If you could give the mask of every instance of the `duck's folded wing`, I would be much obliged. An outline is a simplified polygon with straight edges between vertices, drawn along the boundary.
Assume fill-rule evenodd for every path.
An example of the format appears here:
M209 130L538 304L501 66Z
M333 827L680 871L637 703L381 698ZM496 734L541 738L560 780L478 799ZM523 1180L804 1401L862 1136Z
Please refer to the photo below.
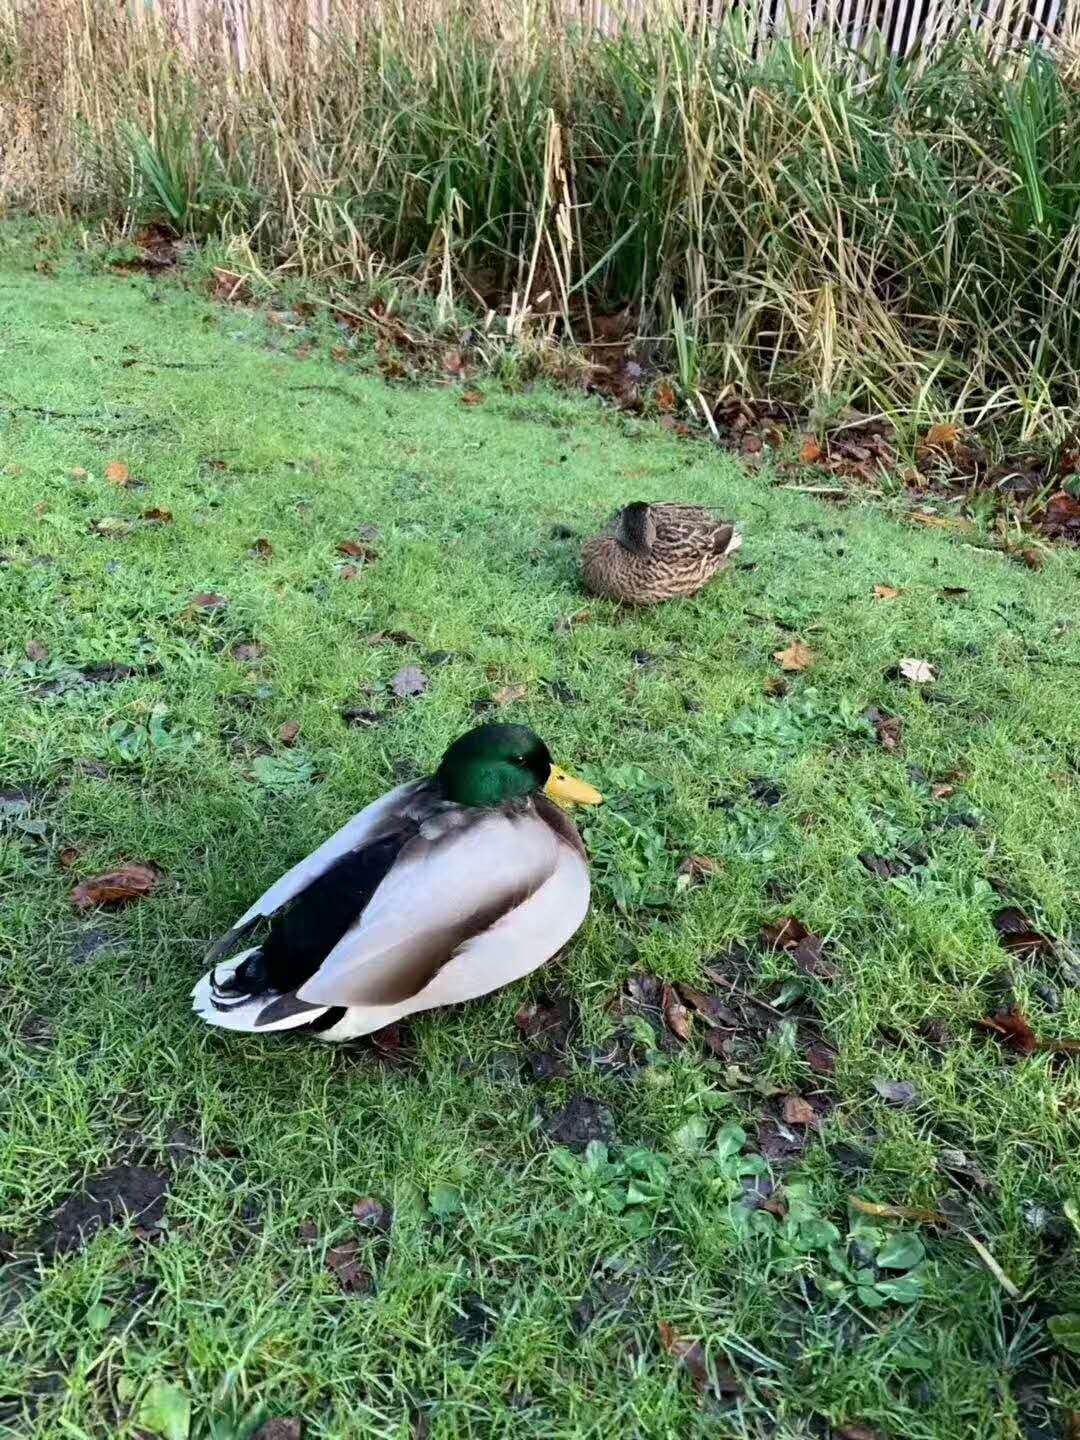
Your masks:
M258 898L215 945L206 958L211 965L229 953L259 919L270 917L298 895L342 857L380 838L382 833L398 827L403 812L412 808L429 787L423 781L406 783L385 794L356 815L321 845L285 873Z
M340 940L317 971L297 992L300 1001L371 1010L374 1028L408 1013L481 995L529 972L556 952L580 925L589 905L588 871L583 856L531 810L520 813L451 811L428 822L406 846L355 925Z

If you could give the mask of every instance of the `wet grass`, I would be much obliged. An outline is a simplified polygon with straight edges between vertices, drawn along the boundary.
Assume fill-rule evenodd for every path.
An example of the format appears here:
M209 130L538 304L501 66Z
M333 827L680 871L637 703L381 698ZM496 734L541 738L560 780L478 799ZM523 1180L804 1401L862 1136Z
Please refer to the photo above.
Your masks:
M1045 1320L1080 1308L1073 1233L1061 1206L1078 1192L1076 1060L1048 1053L1014 1057L972 1022L999 1009L1006 984L1043 1039L1080 1036L1072 942L1078 899L1076 554L1055 555L1039 575L938 533L914 532L867 508L832 509L712 450L542 389L462 405L459 388L406 389L295 349L302 337L171 286L65 266L40 276L8 259L0 275L0 747L4 1089L0 1189L5 1265L0 1388L12 1429L39 1437L168 1432L161 1407L194 1436L243 1436L265 1415L303 1417L310 1436L821 1435L858 1425L917 1440L1061 1434L1080 1389ZM531 722L561 759L607 787L614 803L587 823L598 878L592 915L567 955L547 971L477 1006L425 1017L381 1049L224 1038L195 1025L186 998L208 943L274 876L397 778L426 771L496 691L517 683L528 693L502 713ZM735 573L688 603L631 616L580 595L575 546L621 502L642 495L708 502L741 522L747 539ZM825 1224L873 1258L884 1238L859 1233L850 1198L948 1211L950 1226L880 1220L883 1232L919 1233L926 1252L907 1303L875 1307L828 1261ZM59 1256L46 1227L57 1206L124 1164L168 1179L163 1217L103 1229ZM716 1056L699 1021L685 1046L618 996L635 973L723 992L704 967L737 979L738 1023ZM74 882L133 860L160 867L157 893L124 911L75 916L68 897ZM556 994L572 1002L577 1022L554 1064L535 1064L514 1020L527 1001ZM823 938L835 979L806 977L791 954L760 947L761 926L792 914ZM663 1321L736 1377L704 1392L663 1346ZM993 916L1019 906L1055 944L1030 960L1003 949ZM741 1182L783 1185L786 1225L747 1234ZM550 1137L574 1095L578 1135L610 1143L571 1160ZM777 695L774 654L799 637L818 658ZM788 1095L805 1095L822 1118L776 1142L775 1118ZM756 1179L724 1157L738 1124L747 1154L788 1152ZM362 1229L351 1207L368 1195L393 1208L389 1235ZM864 712L873 706L903 719L903 747L884 750ZM343 579L339 542L365 537L379 557ZM362 1275L346 1293L327 1253L351 1239ZM688 853L718 862L706 883L681 889L675 870ZM424 670L426 693L397 701L387 687L404 664ZM929 661L938 679L921 690L892 673L906 656ZM962 1233L985 1244L1022 1296L1013 1300ZM910 872L885 882L859 856L897 858ZM890 1105L873 1082L911 1082L914 1102ZM836 1050L833 1075L810 1068L811 1044ZM120 462L136 485L104 478Z

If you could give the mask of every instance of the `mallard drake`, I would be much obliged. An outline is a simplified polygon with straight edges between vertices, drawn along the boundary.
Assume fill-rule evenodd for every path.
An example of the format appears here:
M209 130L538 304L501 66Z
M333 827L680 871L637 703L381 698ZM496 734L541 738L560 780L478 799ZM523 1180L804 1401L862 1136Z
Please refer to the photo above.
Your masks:
M625 506L601 534L585 543L581 556L584 583L589 592L635 605L646 605L696 593L725 565L742 544L742 537L733 524L719 521L709 510L699 506L637 502Z
M329 1042L364 1035L416 1012L476 998L522 977L552 957L576 932L589 910L590 878L585 849L575 826L554 802L600 804L600 792L555 766L544 742L526 727L488 724L469 731L449 746L433 776L401 785L364 809L258 898L206 956L211 968L192 990L193 1008L210 1025L246 1032L308 1031Z

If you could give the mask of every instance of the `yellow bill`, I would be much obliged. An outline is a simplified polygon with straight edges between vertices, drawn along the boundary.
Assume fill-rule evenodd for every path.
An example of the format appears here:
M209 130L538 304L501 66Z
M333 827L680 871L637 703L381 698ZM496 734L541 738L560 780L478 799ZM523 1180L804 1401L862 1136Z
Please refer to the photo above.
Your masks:
M560 804L596 805L602 803L604 798L600 792L586 782L571 775L559 767L553 765L544 789L548 797Z

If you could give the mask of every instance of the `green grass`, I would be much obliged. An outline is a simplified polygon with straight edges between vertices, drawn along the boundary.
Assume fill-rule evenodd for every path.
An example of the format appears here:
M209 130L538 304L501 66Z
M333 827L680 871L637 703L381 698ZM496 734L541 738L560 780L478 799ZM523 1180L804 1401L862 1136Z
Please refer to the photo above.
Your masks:
M1067 952L1079 898L1077 556L1058 553L1038 575L937 533L914 533L868 508L831 509L715 451L539 388L463 406L458 389L392 388L358 368L288 354L302 337L174 286L96 276L88 264L37 276L8 257L0 277L0 789L32 788L29 810L10 803L0 846L4 1088L0 1148L0 1224L20 1253L81 1178L135 1154L164 1167L168 1135L188 1130L195 1154L174 1168L160 1243L112 1226L69 1257L14 1262L0 1309L0 1385L13 1431L41 1437L132 1436L159 1422L143 1406L162 1381L190 1396L192 1436L243 1436L260 1413L304 1416L309 1436L813 1436L858 1423L913 1440L1057 1434L1080 1391L1044 1320L1080 1308L1080 1280L1062 1202L1080 1195L1076 1061L1044 1054L1012 1059L970 1023L996 1009L1003 969L1041 1036L1080 1036L1080 1003L1067 962L1008 957L991 923L1002 904L1018 904ZM561 761L609 788L614 802L586 822L597 878L592 915L564 958L529 981L468 1008L425 1016L407 1030L408 1065L382 1065L370 1048L222 1037L196 1024L186 998L209 942L274 877L398 777L427 771L495 689L514 682L529 694L503 713L533 723ZM736 1226L738 1179L711 1147L737 1121L753 1154L774 1087L835 1102L784 1185L810 1185L805 1215L849 1231L848 1195L890 1204L955 1207L1023 1293L1011 1301L958 1230L920 1230L928 1255L917 1300L875 1309L821 1292L830 1275L819 1227L750 1237ZM551 537L558 524L585 536L621 502L641 495L707 502L741 522L747 540L736 572L688 603L630 615L579 593L575 541ZM738 1038L741 1070L708 1058L699 1040L658 1052L639 1019L631 1071L598 1065L619 1022L610 1005L635 971L706 986L702 965L737 941L752 947L742 986L795 1018ZM530 997L571 995L581 1014L564 1077L534 1082L513 1017ZM560 1154L537 1121L577 1093L611 1111L618 1173ZM789 957L756 949L761 925L789 913L825 937L839 977L792 995ZM118 913L75 916L67 898L74 881L137 859L161 867L158 893ZM369 1194L395 1207L388 1242L361 1241L375 1293L345 1296L323 1261L326 1247L359 1234L350 1207ZM659 1344L660 1320L735 1368L742 1399L705 1400ZM766 689L795 633L819 656L783 698ZM927 859L907 880L884 883L856 858L917 847ZM335 545L376 524L379 559L345 581ZM962 1195L937 1159L960 1148L985 1171L990 1189ZM873 705L904 717L903 750L881 750L862 714ZM575 1307L615 1282L627 1304L576 1332ZM707 884L679 890L674 868L690 852L721 862ZM252 768L263 754L298 758L289 784L268 790ZM405 663L425 669L428 692L394 702L387 683ZM927 695L886 672L910 655L937 667ZM839 1050L834 1078L813 1074L804 1047L818 1033ZM874 1090L875 1077L914 1082L918 1104L892 1109ZM138 672L114 683L72 684L73 672L110 661ZM771 809L748 796L749 780L767 778L783 795ZM386 713L367 730L341 720L349 704ZM118 460L143 484L120 490L103 473ZM935 1048L919 1027L943 1018L952 1038ZM199 591L227 597L217 613L190 611ZM644 1200L629 1204L626 1166L638 1166ZM141 522L148 507L169 507L173 524ZM276 737L288 722L302 726L291 752ZM897 601L874 601L876 583L903 588ZM371 643L388 631L409 631L416 643ZM255 642L262 656L240 664L233 648ZM959 771L951 799L929 793Z

